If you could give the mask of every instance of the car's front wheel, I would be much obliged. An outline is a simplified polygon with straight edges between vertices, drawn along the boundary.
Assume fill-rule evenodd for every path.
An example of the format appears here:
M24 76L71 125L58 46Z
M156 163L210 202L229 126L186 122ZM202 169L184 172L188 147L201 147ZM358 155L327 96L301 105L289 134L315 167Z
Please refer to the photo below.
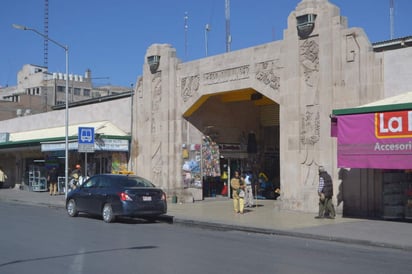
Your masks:
M66 207L67 211L69 216L74 217L76 217L78 214L77 206L75 201L74 199L70 199L67 204Z
M112 208L110 204L105 204L102 211L102 215L103 219L106 223L110 223L114 221L115 220L115 216L113 212Z

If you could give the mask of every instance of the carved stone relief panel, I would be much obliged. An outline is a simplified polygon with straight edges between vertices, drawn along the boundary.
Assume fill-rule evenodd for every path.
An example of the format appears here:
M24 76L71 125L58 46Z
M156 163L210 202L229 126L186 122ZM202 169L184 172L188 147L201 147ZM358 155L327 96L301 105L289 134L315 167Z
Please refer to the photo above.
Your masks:
M303 166L304 173L303 171L303 184L312 186L316 185L317 171L318 161L315 146L320 140L320 105L309 105L305 107L305 111L302 115L301 119L300 132L300 141L302 146L301 153L302 158L301 163Z
M161 131L157 126L161 124L157 122L160 121L160 115L159 111L162 98L161 74L160 72L159 72L154 75L154 76L152 80L152 98L151 102L152 106L151 132L153 134L155 134Z
M184 102L185 102L197 92L199 88L200 80L200 76L198 75L194 75L196 76L188 76L181 79L181 95Z
M279 68L278 64L277 64L279 60L272 60L263 62L256 64L256 79L261 82L273 89L275 91L279 91L280 85L280 77L276 74L276 70Z
M308 86L312 87L316 86L318 78L319 70L319 46L316 37L311 39L307 39L302 41L300 47L300 62L303 68L304 77L305 81Z
M162 144L163 143L159 142L157 144L153 144L153 150L151 159L152 167L152 176L151 178L154 183L159 186L163 186L162 181L163 164L162 160L161 149Z
M136 88L136 92L138 96L138 98L143 98L143 77L140 77L137 82Z
M302 144L307 145L313 145L319 141L320 137L320 118L319 105L308 105L307 107L306 105L305 113L302 115L301 128L300 140Z

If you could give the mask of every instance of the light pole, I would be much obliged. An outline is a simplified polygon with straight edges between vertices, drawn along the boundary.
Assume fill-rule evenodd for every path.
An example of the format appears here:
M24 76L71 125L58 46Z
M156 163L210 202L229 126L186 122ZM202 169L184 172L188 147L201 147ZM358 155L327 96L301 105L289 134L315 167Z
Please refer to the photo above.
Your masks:
M65 53L66 63L66 69L65 76L66 80L65 87L65 197L67 197L68 189L68 164L69 160L68 151L68 128L69 122L68 101L69 103L68 96L69 77L68 72L69 65L68 58L68 46L60 43L52 39L46 35L40 32L35 29L20 25L14 24L12 26L17 29L24 30L32 31L51 42L60 47L64 49Z

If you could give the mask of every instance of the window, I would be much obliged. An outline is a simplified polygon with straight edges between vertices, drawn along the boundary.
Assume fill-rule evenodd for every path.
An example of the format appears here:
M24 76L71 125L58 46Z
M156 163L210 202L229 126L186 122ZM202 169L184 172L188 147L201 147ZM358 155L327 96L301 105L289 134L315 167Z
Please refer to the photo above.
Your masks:
M80 93L81 89L79 88L74 88L74 95L80 95Z
M84 89L83 94L84 92L84 96L90 97L90 89Z
M63 86L57 86L57 91L60 92L65 92L65 87Z

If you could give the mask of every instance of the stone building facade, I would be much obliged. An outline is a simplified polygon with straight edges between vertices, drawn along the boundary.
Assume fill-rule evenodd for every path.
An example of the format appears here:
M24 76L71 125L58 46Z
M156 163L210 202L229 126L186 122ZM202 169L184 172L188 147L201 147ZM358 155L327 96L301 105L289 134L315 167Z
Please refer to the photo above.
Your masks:
M332 109L350 108L409 91L412 87L412 46L390 51L381 50L386 46L380 44L380 50L376 51L361 28L348 28L347 19L341 15L338 7L325 0L302 0L287 18L288 26L284 31L282 40L188 62L180 62L175 49L170 44L153 44L147 49L142 76L138 77L131 98L124 99L70 110L70 124L104 120L109 120L130 135L129 170L149 179L166 191L170 197L176 195L180 201L191 201L196 194L186 187L182 174L184 162L183 149L192 144L200 144L210 140L219 145L221 163L225 161L231 170L221 170L214 175L228 171L229 178L235 167L245 171L263 172L281 188L282 208L294 210L316 212L318 203L317 190L319 165L323 165L333 178L335 192L334 201L340 211L363 212L376 211L381 201L380 173L369 169L344 172L337 167L337 139L330 137ZM0 128L5 132L18 132L61 125L64 115L63 109L50 112L0 121ZM249 136L255 137L255 147L250 146ZM398 45L408 44L400 40ZM343 199L343 184L345 195Z
M133 119L137 122L133 141L138 148L136 169L142 174L164 188L177 192L182 191L181 169L182 164L181 151L189 126L194 127L203 135L206 128L213 127L218 133L217 143L241 143L241 135L245 132L256 132L259 150L257 162L261 162L266 149L275 148L279 153L279 162L272 165L274 170L278 164L283 207L288 209L315 211L317 207L317 194L318 166L323 164L334 179L335 189L339 188L338 170L336 163L336 140L330 137L330 116L332 109L356 106L383 98L383 58L373 52L372 45L361 28L348 28L346 18L341 16L339 8L325 0L302 0L288 18L288 25L282 40L254 47L184 63L180 62L173 47L166 44L154 44L147 50L143 75L136 83L136 108ZM271 127L277 128L280 137L274 143L271 133ZM265 120L273 121L265 127Z

